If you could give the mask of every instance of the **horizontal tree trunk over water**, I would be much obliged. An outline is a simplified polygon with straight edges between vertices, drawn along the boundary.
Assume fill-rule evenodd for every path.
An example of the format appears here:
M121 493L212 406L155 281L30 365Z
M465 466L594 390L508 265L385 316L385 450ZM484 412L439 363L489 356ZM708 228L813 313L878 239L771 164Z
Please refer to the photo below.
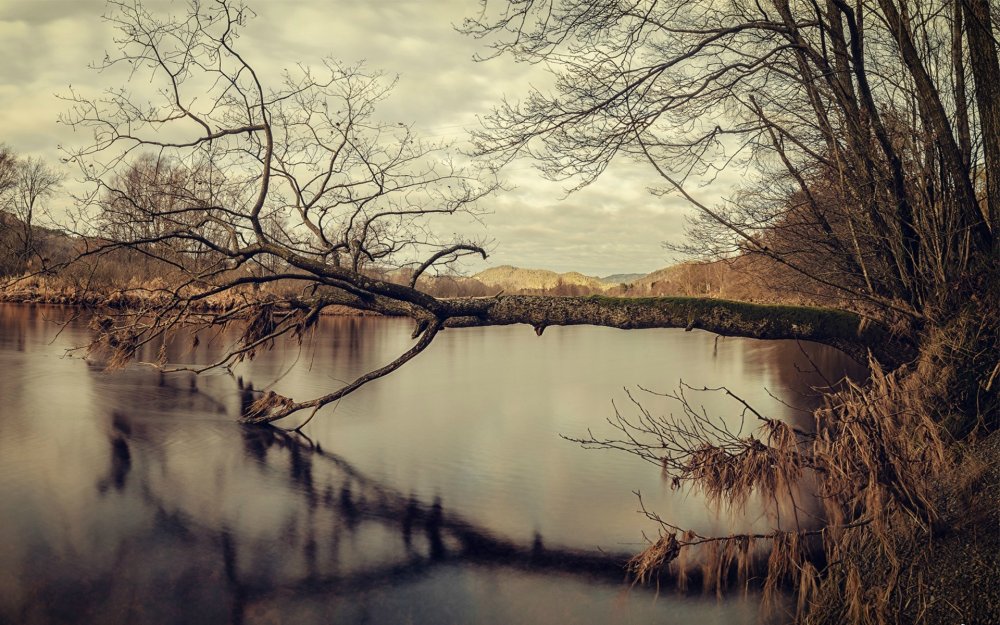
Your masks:
M869 350L876 359L886 364L897 364L915 355L913 346L894 336L877 323L866 323L855 313L834 309L776 305L762 305L707 298L663 297L645 298L530 296L510 295L491 298L466 298L441 301L447 316L445 327L468 327L515 324L531 324L539 334L550 325L592 325L625 329L664 328L703 329L720 335L764 339L798 339L829 345L841 350L862 363L866 363Z

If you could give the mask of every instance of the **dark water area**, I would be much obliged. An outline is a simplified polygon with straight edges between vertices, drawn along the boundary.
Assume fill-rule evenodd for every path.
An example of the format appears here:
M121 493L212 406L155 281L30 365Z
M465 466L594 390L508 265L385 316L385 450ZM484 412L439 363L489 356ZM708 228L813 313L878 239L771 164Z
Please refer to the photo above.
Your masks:
M611 435L606 418L630 406L624 389L674 390L680 380L695 387L726 385L769 415L804 423L824 378L864 373L841 353L818 345L726 339L698 331L550 327L541 339L527 326L446 330L426 352L400 370L325 409L298 436L267 428L243 428L235 422L250 385L302 399L315 396L389 361L410 345L411 324L398 319L324 318L309 342L286 342L229 372L163 375L142 365L112 373L65 350L87 342L87 322L60 308L0 305L0 623L665 623L733 624L758 622L758 598L752 593L723 599L630 586L620 562L643 547L643 535L656 536L657 527L638 512L637 490L647 505L672 522L705 533L769 528L768 518L758 511L736 520L710 511L697 495L671 490L654 466L622 453L586 450L560 436ZM212 363L232 338L225 334L170 346L169 361L180 364ZM706 410L739 425L739 406L716 395L703 395ZM654 414L678 410L665 399L638 395Z

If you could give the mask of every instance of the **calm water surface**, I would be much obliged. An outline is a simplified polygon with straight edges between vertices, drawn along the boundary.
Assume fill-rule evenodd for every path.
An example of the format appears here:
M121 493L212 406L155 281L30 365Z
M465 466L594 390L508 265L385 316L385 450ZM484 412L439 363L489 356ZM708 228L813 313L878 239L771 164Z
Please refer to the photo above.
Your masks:
M613 434L604 419L629 405L624 387L672 391L681 379L696 387L726 385L774 416L802 421L820 376L804 372L814 361L830 378L863 373L835 350L808 345L808 359L796 343L724 339L702 332L550 327L540 339L526 326L444 331L425 353L393 375L370 385L317 416L299 437L234 423L251 385L303 399L391 360L409 345L410 323L393 319L325 318L307 345L288 342L229 373L162 375L138 366L109 375L99 364L66 355L66 349L87 342L86 320L69 321L67 310L0 304L0 623L755 623L758 611L756 597L711 598L629 588L619 561L643 547L643 533L655 537L656 527L637 512L636 490L650 507L677 524L708 533L768 526L759 513L738 521L711 513L698 497L668 489L655 467L625 454L584 449L559 437ZM213 362L229 337L202 336L199 347L172 345L170 361L185 364ZM706 408L739 424L735 405L706 395ZM676 405L644 398L653 412L677 411Z

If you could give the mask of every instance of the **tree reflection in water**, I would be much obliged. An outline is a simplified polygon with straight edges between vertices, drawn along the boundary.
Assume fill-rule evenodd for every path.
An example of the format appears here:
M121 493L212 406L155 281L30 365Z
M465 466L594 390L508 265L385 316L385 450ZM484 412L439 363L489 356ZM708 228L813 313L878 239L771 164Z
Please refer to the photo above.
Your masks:
M213 580L228 598L230 622L242 624L248 611L273 599L293 597L351 597L425 576L438 567L452 565L497 565L532 572L570 575L617 585L624 579L623 564L630 554L547 548L540 534L525 544L502 538L464 519L460 511L446 506L439 496L429 503L400 492L360 472L349 463L302 436L267 427L242 428L245 471L252 465L266 467L268 474L281 470L299 503L287 506L297 517L287 523L213 527L177 509L176 492L165 492L153 477L169 466L154 440L134 433L129 416L117 411L109 417L110 469L96 487L103 496L112 488L125 498L139 496L145 505L155 510L153 525L124 544L120 557L135 558L143 551L137 547L149 541L168 548L177 570L187 572L173 582L173 593L184 595L187 584L203 585L205 579ZM63 604L68 614L85 594L96 611L103 612L112 607L94 605L101 595L116 595L114 588L121 583L117 568L97 572L87 587L68 594L65 587L51 594L51 609ZM220 562L212 565L191 556L216 541ZM133 465L149 464L146 471L131 471ZM97 585L107 590L94 594ZM215 569L206 576L205 568Z
M59 358L66 346L80 343L87 331L83 322L60 328L42 322L33 308L0 308L0 409L0 522L8 535L0 549L0 623L414 622L418 623L603 622L755 623L756 600L733 595L721 601L665 593L654 603L655 590L629 589L622 566L640 539L629 489L649 472L624 466L560 441L556 434L600 419L613 378L670 377L679 352L698 354L713 346L694 333L649 334L673 342L669 356L656 346L641 361L634 356L651 341L602 332L555 333L546 340L506 331L472 332L460 344L479 346L465 353L447 339L415 370L370 393L309 430L317 442L276 429L240 427L234 418L262 392L249 383L278 379L294 362L309 363L282 380L288 385L322 385L381 358L380 343L407 339L410 328L389 320L329 321L309 354L277 349L239 374L246 377L167 375L139 366L108 375L99 364ZM704 361L711 376L720 375L714 367L746 367L762 380L785 352L720 342L718 360ZM195 355L175 344L170 359L209 359L207 339ZM378 340L364 341L371 354L354 344L362 328ZM643 494L660 485L654 473ZM674 512L695 515L679 501ZM590 547L611 544L612 554ZM679 359L689 371L693 357Z

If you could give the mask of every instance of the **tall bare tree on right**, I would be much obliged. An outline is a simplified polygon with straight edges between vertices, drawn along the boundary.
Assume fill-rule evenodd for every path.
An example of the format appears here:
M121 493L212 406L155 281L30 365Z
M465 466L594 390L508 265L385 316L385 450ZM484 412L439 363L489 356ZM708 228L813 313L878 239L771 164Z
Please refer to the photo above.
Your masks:
M653 193L679 193L696 209L684 251L709 259L753 256L784 267L805 287L835 295L838 305L876 320L915 347L915 357L900 365L874 353L872 381L828 396L828 406L816 413L816 431L796 433L760 414L757 436L712 430L695 408L676 418L658 418L637 405L635 415L619 414L611 421L622 433L620 440L588 439L587 444L623 449L662 466L675 483L689 482L721 500L738 504L752 493L775 495L806 472L818 477L827 526L818 533L827 568L807 556L808 530L740 537L696 537L663 521L664 535L635 563L640 576L673 568L686 547L712 545L717 581L733 566L743 572L754 540L766 538L772 548L767 581L792 576L799 589L799 618L819 620L821 604L832 622L934 621L950 611L943 593L926 594L920 563L958 549L989 549L967 532L968 502L958 503L956 474L996 486L996 471L973 470L970 459L997 440L1000 357L998 261L1000 257L1000 88L995 5L987 0L656 0L483 0L480 15L465 22L462 30L489 43L494 53L548 66L554 75L552 91L532 90L499 106L476 137L480 153L502 163L529 155L545 176L585 187L619 157L645 163L662 183ZM740 187L718 204L701 200L697 189L728 168L746 173ZM952 542L915 556L906 545L931 535ZM954 589L972 565L963 561Z
M715 257L736 252L765 255L841 293L847 299L922 322L948 315L955 284L995 260L1000 192L1000 100L996 78L1000 69L987 0L919 2L746 2L593 2L519 0L485 4L482 16L465 24L468 33L492 37L497 54L509 53L528 62L547 62L556 72L555 93L529 92L521 101L499 107L478 137L480 150L503 161L531 151L545 176L589 184L618 156L647 161L662 180L662 190L683 193L700 212L692 247ZM700 204L686 184L692 176L707 176L733 162L748 163L758 172L739 194L717 207Z

